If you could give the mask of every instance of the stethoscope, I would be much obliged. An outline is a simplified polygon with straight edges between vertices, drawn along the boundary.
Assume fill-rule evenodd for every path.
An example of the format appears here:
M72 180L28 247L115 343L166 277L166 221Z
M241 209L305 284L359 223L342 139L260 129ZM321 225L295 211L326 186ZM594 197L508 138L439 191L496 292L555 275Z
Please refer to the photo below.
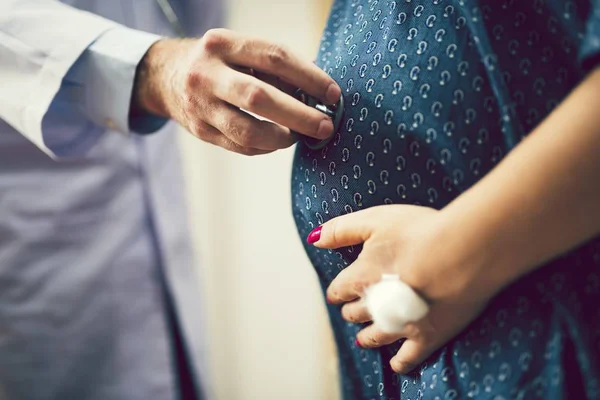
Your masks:
M338 130L342 121L344 109L344 100L342 94L338 103L329 107L300 89L299 89L292 95L306 105L314 108L331 118L334 126L333 135L326 139L317 139L294 132L293 133L302 137L304 142L308 148L315 150L321 149L327 145L333 138ZM155 0L167 20L174 33L181 37L185 37L185 31L169 0Z

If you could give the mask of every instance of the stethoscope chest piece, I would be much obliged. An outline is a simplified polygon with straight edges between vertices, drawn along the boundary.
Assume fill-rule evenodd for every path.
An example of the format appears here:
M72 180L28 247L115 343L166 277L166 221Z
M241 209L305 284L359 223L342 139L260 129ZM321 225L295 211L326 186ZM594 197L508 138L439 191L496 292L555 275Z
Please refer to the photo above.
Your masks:
M332 140L338 130L342 120L344 109L344 100L342 95L337 105L327 106L313 97L307 94L299 88L294 94L295 98L301 101L308 106L317 109L331 118L334 126L334 128L332 136L326 139L318 139L302 135L301 135L305 144L311 149L316 150L323 148Z

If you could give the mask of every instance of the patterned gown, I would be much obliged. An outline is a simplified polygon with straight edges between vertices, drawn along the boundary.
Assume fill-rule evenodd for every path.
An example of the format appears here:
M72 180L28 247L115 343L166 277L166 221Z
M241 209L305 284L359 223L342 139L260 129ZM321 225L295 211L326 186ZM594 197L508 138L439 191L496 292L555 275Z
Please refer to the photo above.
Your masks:
M302 143L297 146L292 178L293 213L302 239L316 226L339 215L383 204L420 204L440 209L484 176L567 95L600 60L600 0L336 0L323 36L317 63L341 85L346 105L342 124L333 141L321 150L312 150ZM600 237L567 255L548 264L504 290L466 330L434 354L411 375L395 375L388 364L398 348L397 344L373 350L358 349L353 342L361 326L342 321L339 306L328 306L339 352L344 399L547 399L600 399ZM352 247L331 251L305 246L324 290L340 271L356 259L361 247Z

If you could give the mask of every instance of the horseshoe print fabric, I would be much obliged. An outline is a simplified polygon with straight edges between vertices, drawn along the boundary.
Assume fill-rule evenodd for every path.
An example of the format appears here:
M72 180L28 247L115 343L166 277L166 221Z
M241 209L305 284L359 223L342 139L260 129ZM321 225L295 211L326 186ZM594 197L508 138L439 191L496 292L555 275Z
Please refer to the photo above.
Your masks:
M302 239L316 226L336 216L382 204L404 203L442 208L496 166L509 151L540 122L597 63L600 52L600 1L518 0L336 0L323 36L317 63L341 85L346 104L343 122L332 143L314 152L300 142L295 155L291 185L293 213ZM600 240L593 241L527 276L500 294L477 320L409 376L395 375L387 364L398 348L398 344L371 351L355 347L354 338L361 327L341 320L339 307L328 306L339 352L344 399L596 399L600 398L600 291ZM305 247L324 289L334 277L357 257L359 246L331 251Z

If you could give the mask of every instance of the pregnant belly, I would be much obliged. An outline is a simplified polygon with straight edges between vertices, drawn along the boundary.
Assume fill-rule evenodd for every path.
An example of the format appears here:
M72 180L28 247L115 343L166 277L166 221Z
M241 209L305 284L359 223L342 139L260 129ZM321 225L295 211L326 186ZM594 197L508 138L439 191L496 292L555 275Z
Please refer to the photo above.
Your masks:
M337 2L323 40L318 60L319 65L335 79L341 87L345 102L344 117L334 139L322 150L312 150L300 142L297 148L293 166L292 185L293 212L300 234L304 237L312 228L336 216L384 204L413 204L441 208L478 180L498 162L511 146L505 139L513 134L511 124L503 120L502 101L492 87L493 80L483 64L477 46L468 46L468 31L448 26L443 41L435 39L434 31L421 26L418 17L401 24L391 18L380 19L375 9L363 7L365 23L359 23L345 7L347 3ZM323 263L343 266L354 258L356 251L344 249L337 254L342 260L317 259L320 252L310 247L309 254L317 266ZM416 31L421 39L415 40Z

